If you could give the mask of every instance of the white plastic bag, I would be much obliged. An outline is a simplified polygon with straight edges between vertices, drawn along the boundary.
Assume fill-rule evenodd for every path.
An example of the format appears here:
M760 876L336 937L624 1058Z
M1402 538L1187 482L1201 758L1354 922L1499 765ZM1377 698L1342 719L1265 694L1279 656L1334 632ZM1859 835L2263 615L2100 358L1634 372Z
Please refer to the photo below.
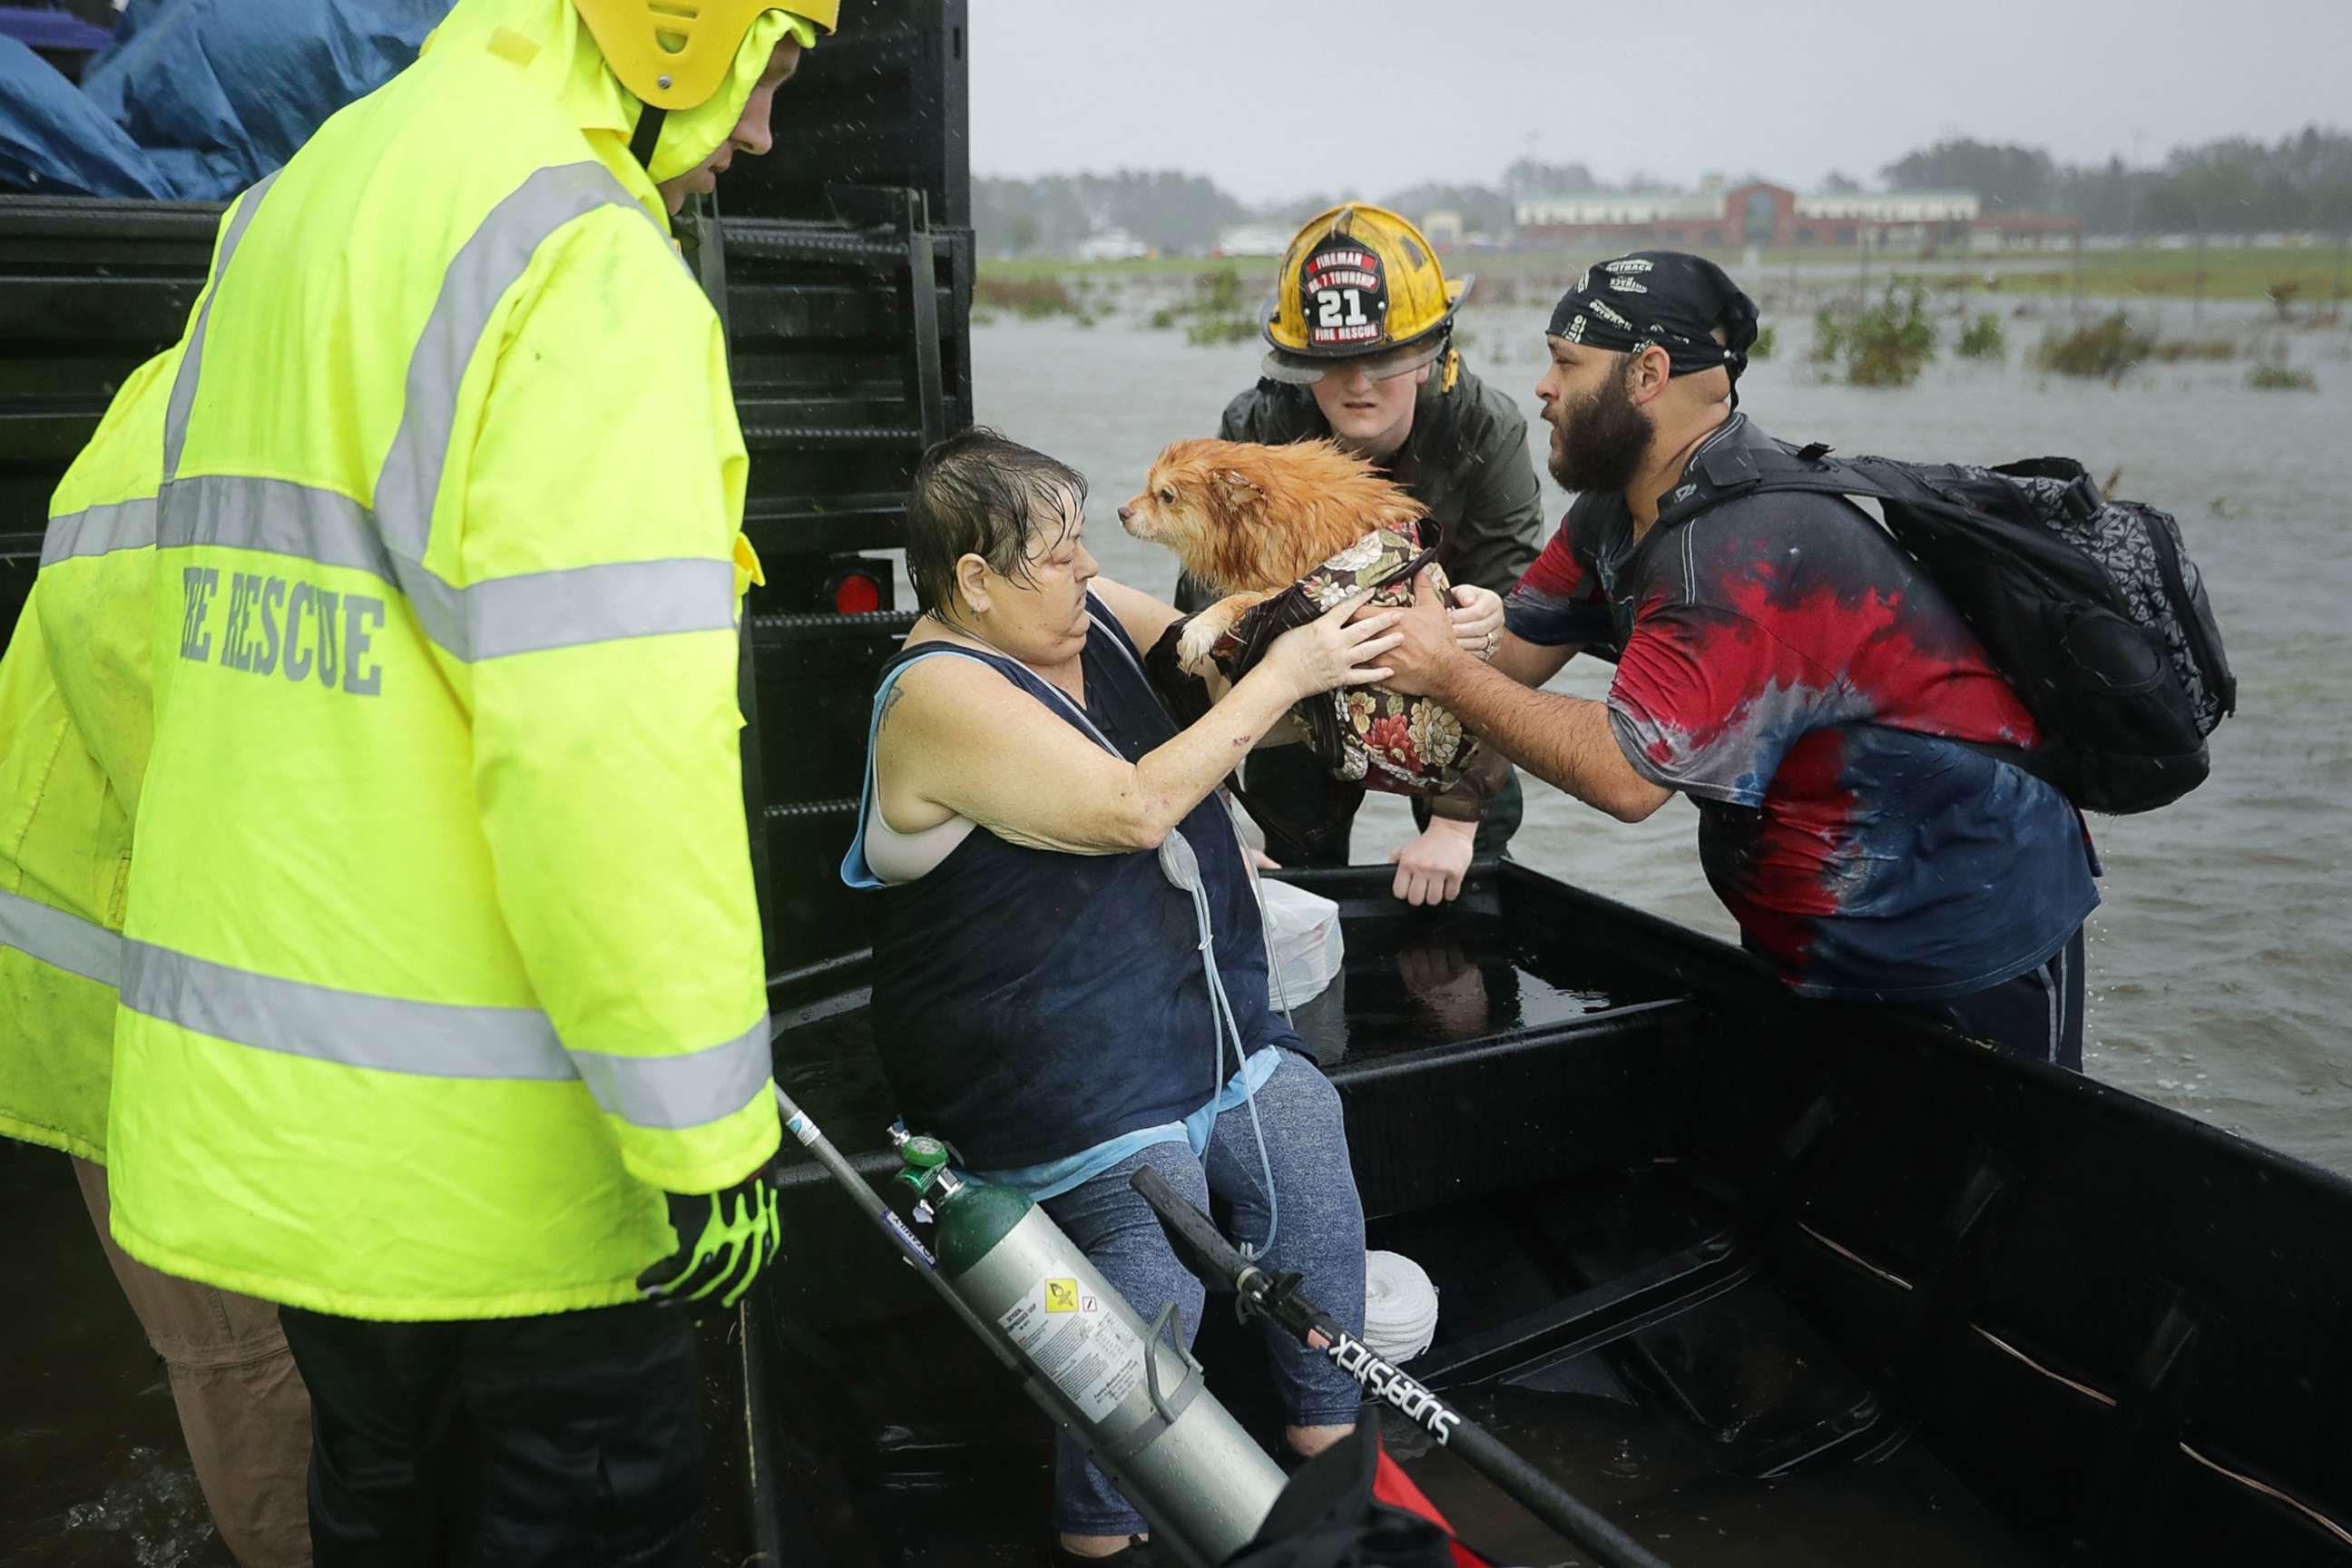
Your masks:
M1274 879L1260 879L1258 889L1264 908L1270 960L1269 989L1271 1004L1279 1010L1297 1009L1325 991L1340 971L1344 952L1339 905L1331 900Z

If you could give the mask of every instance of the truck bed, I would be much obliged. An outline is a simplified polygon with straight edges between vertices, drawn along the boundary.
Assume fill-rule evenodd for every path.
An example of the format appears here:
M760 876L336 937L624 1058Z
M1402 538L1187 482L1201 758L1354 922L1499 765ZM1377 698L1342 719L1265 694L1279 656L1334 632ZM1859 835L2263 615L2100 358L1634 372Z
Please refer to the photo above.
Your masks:
M1343 904L1346 973L1295 1022L1340 1091L1372 1243L1420 1261L1441 1291L1437 1341L1408 1368L1680 1563L2352 1563L2351 1484L2328 1391L2345 1388L2352 1268L2286 1241L2343 1232L2352 1186L2068 1073L2010 1060L1933 1029L1828 1027L1742 953L1509 863L1478 868L1462 901L1441 912L1397 906L1384 868L1292 876ZM788 1265L746 1321L762 1521L801 1563L1027 1562L1045 1522L1050 1448L1045 1423L811 1163L787 1183ZM873 1061L863 973L854 960L779 988L779 1080L877 1183L897 1167L882 1139L892 1111ZM1415 1429L1391 1423L1393 1449L1465 1535L1511 1563L1580 1560ZM1254 1345L1213 1297L1198 1350L1221 1396L1272 1448L1279 1430Z

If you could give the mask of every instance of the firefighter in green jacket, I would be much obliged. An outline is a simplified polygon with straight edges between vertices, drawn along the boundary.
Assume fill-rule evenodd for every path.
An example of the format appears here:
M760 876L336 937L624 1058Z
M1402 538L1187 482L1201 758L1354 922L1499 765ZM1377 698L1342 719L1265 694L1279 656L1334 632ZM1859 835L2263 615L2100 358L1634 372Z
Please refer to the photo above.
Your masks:
M1392 212L1358 202L1318 215L1298 232L1286 251L1262 331L1268 346L1262 380L1227 405L1217 433L1222 439L1274 444L1328 437L1374 464L1419 500L1443 531L1439 562L1454 584L1509 594L1543 542L1538 486L1524 417L1507 396L1468 373L1452 342L1454 319L1472 280L1445 279L1434 251L1415 226ZM1345 866L1363 785L1331 778L1303 747L1260 751L1244 764L1244 784L1274 859L1287 866ZM1413 803L1420 837L1393 851L1397 896L1419 904L1453 899L1471 858L1501 855L1523 814L1516 776L1483 806L1464 798ZM1197 611L1214 597L1188 577L1176 589L1180 607Z

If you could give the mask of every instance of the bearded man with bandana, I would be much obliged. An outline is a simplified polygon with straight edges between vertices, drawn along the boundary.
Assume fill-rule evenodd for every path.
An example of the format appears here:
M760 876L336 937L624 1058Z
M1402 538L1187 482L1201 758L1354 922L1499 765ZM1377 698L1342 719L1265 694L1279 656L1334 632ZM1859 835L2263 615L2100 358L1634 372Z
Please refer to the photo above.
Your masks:
M1547 332L1551 363L1536 390L1551 430L1550 470L1579 500L1507 601L1507 633L1491 665L1460 656L1431 595L1407 620L1390 685L1435 696L1514 763L1622 822L1642 821L1679 793L1697 805L1702 867L1744 937L1801 995L1927 1016L2006 1050L2081 1068L2084 921L2097 902L2095 863L2079 815L2056 788L1979 747L2035 751L2043 741L2025 708L1935 582L1860 510L1840 498L1780 493L1739 497L1662 530L1658 506L1704 454L1779 446L1738 408L1737 384L1757 330L1756 307L1712 261L1676 252L1642 252L1591 268L1559 302ZM1617 664L1605 701L1538 689L1581 649Z

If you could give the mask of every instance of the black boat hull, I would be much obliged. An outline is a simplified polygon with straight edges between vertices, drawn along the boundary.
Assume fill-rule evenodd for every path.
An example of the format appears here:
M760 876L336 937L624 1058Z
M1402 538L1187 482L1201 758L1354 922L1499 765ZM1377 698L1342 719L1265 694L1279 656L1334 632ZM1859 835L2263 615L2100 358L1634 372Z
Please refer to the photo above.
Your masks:
M1462 903L1438 913L1395 905L1383 871L1307 873L1293 879L1343 901L1350 954L1341 984L1299 1015L1300 1032L1340 1089L1373 1242L1414 1256L1441 1289L1439 1340L1410 1370L1482 1412L1568 1486L1619 1510L1673 1561L2352 1563L2352 1462L2339 1413L2352 1377L2352 1257L2343 1247L2352 1184L2085 1079L1920 1027L1870 1026L1796 1002L1738 951L1509 864L1480 869ZM1044 1516L1045 1428L844 1200L804 1166L787 1187L793 1266L751 1313L751 1394L774 1440L763 1506L807 1562L1011 1562ZM779 1073L792 1093L878 1178L889 1105L867 1049L856 964L779 989ZM1549 1561L1532 1522L1400 1428L1392 1434L1459 1526L1518 1560ZM1202 1351L1228 1402L1271 1430L1255 1351L1213 1305Z

